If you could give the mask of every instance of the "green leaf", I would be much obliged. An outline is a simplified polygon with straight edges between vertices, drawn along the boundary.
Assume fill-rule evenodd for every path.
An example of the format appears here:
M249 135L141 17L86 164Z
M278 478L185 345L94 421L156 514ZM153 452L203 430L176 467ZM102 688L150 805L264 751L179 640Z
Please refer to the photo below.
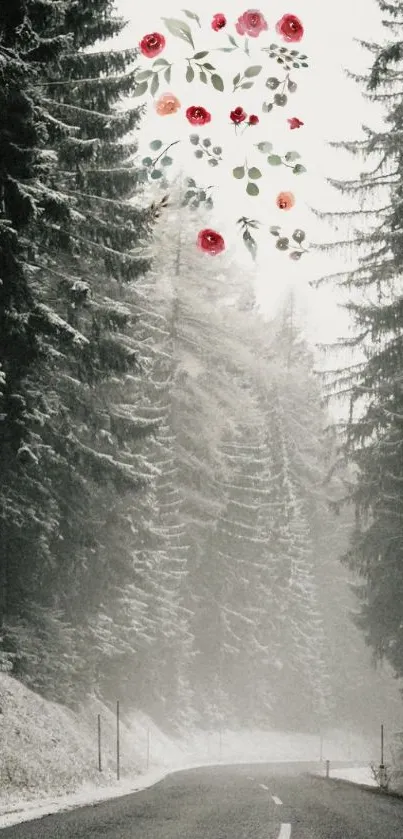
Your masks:
M256 167L251 167L248 171L249 178L250 178L254 180L259 178L263 176L260 170Z
M153 141L149 144L151 149L155 151L159 150L162 146L163 144L161 140L158 139Z
M274 97L274 101L277 106L284 107L287 103L288 99L286 95L284 94L276 94Z
M214 158L210 158L208 161L209 165L214 167L218 165L218 161L215 159Z
M222 79L219 75L215 74L212 74L211 79L212 84L214 88L218 91L222 92L224 89L224 84Z
M279 236L280 232L280 228L277 226L271 226L269 229L269 231L272 235L277 236Z
M133 92L133 96L137 97L142 95L146 92L148 88L148 84L147 81L145 81L136 86Z
M153 170L155 171L151 172L151 178L153 179L157 179L161 177L162 177L162 172L159 170Z
M246 82L248 83L244 83L241 85L239 86L243 89L249 89L253 87L253 82Z
M212 64L208 63L203 63L203 67L209 70L214 70L215 68Z
M214 146L212 150L215 155L221 155L222 151L222 148L220 146L216 146L215 148Z
M270 153L273 147L271 143L267 142L261 142L257 144L257 148L264 153Z
M206 73L204 71L200 71L199 77L201 82L207 84L208 81Z
M261 71L263 66L259 66L255 65L257 66L252 66L246 69L244 73L244 76L250 78L257 76Z
M147 166L152 165L152 158L150 157L144 157L142 161L143 165Z
M184 199L187 201L194 196L195 196L196 193L192 190L188 190L185 194Z
M296 83L294 81L290 80L289 79L287 87L290 93L295 93L298 87Z
M193 134L189 137L191 143L194 145L198 145L199 141L199 135Z
M207 148L211 146L211 140L208 138L207 138L203 140L203 146Z
M229 35L228 38L231 44L236 47L237 45L237 44L234 38L232 37L234 36Z
M301 67L307 68L309 65L307 63L303 62L301 63Z
M193 81L195 75L193 67L190 65L188 65L186 72L186 81L190 83L191 82Z
M282 161L281 157L277 155L271 155L267 158L267 162L271 165L276 166L281 165Z
M269 77L266 81L266 85L269 89L273 90L277 89L280 84L280 81L275 77Z
M154 61L152 66L155 67L161 65L168 65L169 63L166 59L162 58L159 58Z
M257 196L259 193L259 188L256 183L249 182L246 188L246 192L251 196Z
M298 50L291 50L290 53L291 56L297 56L298 54Z
M171 68L170 66L165 70L164 75L164 77L167 83L170 83L171 79Z
M299 164L297 164L293 169L293 173L297 175L304 173L307 171L305 167L303 165Z
M161 165L166 166L168 166L172 164L173 163L173 159L172 158L168 156L164 156L161 160Z
M193 59L197 60L202 59L208 55L209 54L208 51L203 51L196 53L193 57Z
M271 44L269 48L269 49L274 51L277 50L278 46L277 44Z
M192 178L188 178L187 181L189 187L196 187L196 183L194 179Z
M201 29L200 19L194 12L184 9L182 10L187 17L194 20L198 23L198 24Z
M257 246L256 242L251 235L247 229L243 233L243 239L244 243L248 250L251 254L253 259L255 259L257 250Z
M156 73L153 77L150 87L150 92L152 96L154 96L158 90L159 86L159 79L157 74Z
M201 159L203 156L203 151L200 149L199 149L194 152L196 158Z
M309 57L306 55L302 55L301 53L300 58L301 60L305 60Z
M234 49L232 48L228 48L228 47L226 48L218 48L218 51L221 51L229 53L234 51Z
M236 87L240 81L241 75L240 73L237 73L233 79L233 83L234 87Z
M173 35L191 44L194 50L194 43L192 37L191 30L187 23L183 21L177 19L167 18L162 18L168 31Z
M147 71L142 71L136 74L135 79L137 81L142 81L149 78L149 77L153 75L153 72L150 70L145 70Z
M287 250L288 248L289 243L289 239L286 237L282 237L277 240L276 247L280 250Z
M290 151L285 154L285 160L288 162L292 162L296 160L300 159L301 155L298 152L294 151Z
M237 167L233 169L233 176L237 179L242 179L245 175L245 168L243 167Z
M294 251L289 254L290 258L296 261L300 259L302 255L302 252L300 251Z

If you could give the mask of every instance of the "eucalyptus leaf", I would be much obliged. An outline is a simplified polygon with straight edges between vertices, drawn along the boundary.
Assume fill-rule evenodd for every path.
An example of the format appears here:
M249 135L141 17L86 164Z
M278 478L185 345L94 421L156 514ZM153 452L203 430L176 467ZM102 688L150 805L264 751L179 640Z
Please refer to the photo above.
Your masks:
M142 161L143 165L148 166L152 165L152 158L150 157L144 157Z
M288 84L287 86L290 93L295 93L298 87L297 84L293 81L289 79Z
M267 161L270 165L275 166L281 165L282 161L281 157L277 155L270 155L267 159Z
M150 92L152 96L154 96L158 90L159 86L159 79L157 74L155 74L151 82L150 87Z
M194 50L194 44L190 28L186 22L177 19L169 18L162 18L168 31L173 35L191 44Z
M148 88L148 84L146 80L138 85L137 84L133 92L133 96L136 97L143 95L147 90Z
M288 162L292 162L296 160L300 159L301 155L298 152L294 151L290 151L285 154L285 160Z
M159 179L161 176L162 178L162 172L159 170L156 169L151 172L151 178L154 179Z
M193 81L195 75L193 67L190 65L188 65L186 72L186 81L190 83L191 82Z
M166 166L168 166L172 164L173 163L173 159L172 158L168 156L164 156L161 160L161 165Z
M276 247L280 250L287 250L289 245L289 240L287 237L283 237L278 239L276 243Z
M161 140L158 139L153 141L149 144L151 149L155 151L159 150L162 146L163 144Z
M257 66L252 66L246 69L244 73L244 77L251 78L257 76L261 71L262 70L262 66L255 65Z
M211 157L208 161L209 165L215 167L218 165L218 161L216 159L212 158Z
M260 170L256 167L251 167L248 171L248 177L254 180L258 179L262 177L262 174Z
M199 135L193 134L189 137L191 143L194 145L198 145L199 141Z
M290 258L296 261L300 259L302 255L302 252L300 251L294 251L290 253Z
M224 84L222 79L219 75L215 74L212 74L211 79L212 84L214 88L218 91L222 92L224 89Z
M270 153L273 147L271 143L267 142L261 142L257 144L257 147L261 152L266 153Z
M233 176L237 179L242 179L245 175L245 168L243 167L237 167L233 169Z
M303 165L299 164L297 164L293 169L293 173L297 175L304 173L307 171L305 167Z
M194 152L196 158L201 159L203 156L203 151L199 149Z
M284 107L287 103L288 99L286 95L284 94L276 94L274 97L274 101L277 106Z
M203 140L203 146L207 148L211 146L211 142L210 138L207 138Z
M256 183L249 182L246 188L246 192L251 196L257 196L259 193L259 188Z
M220 155L222 152L222 148L220 146L216 146L215 148L214 146L212 150L215 155Z
M277 236L279 236L280 232L280 228L276 226L271 226L269 229L269 231L272 235Z
M280 81L275 77L269 77L266 81L266 85L269 89L273 90L277 89L280 84Z

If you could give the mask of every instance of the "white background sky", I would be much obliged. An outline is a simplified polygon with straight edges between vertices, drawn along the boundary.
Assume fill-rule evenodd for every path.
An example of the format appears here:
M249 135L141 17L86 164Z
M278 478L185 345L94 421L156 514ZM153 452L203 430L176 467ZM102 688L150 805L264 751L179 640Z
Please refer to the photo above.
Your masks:
M163 83L159 93L174 92L182 103L182 109L174 116L161 117L156 114L149 93L135 101L146 101L149 107L140 131L141 151L147 154L150 140L157 138L170 142L182 138L181 144L172 150L174 158L199 185L217 184L220 188L215 190L215 208L211 212L211 226L224 234L230 251L234 248L241 264L251 265L250 258L236 231L235 220L242 215L263 220L267 229L270 224L281 224L291 232L296 227L304 227L311 241L325 241L338 236L325 223L319 221L309 210L310 206L320 210L357 208L356 198L342 198L325 180L328 176L344 179L358 175L361 163L344 152L329 148L328 141L361 138L361 125L380 126L380 115L376 105L365 100L359 85L345 77L344 68L360 73L370 66L372 56L354 42L355 38L382 43L385 39L378 7L374 0L341 0L333 7L304 0L272 0L259 6L244 0L217 2L206 0L202 3L150 0L141 7L130 0L118 0L117 7L130 24L115 42L121 47L137 45L144 34L159 31L167 38L167 46L162 56L175 63L170 85ZM288 288L295 289L300 310L310 342L329 342L346 333L349 318L340 310L341 296L332 288L310 289L309 281L347 266L342 255L307 254L298 262L292 262L287 254L276 251L274 238L267 233L265 246L261 232L256 275L258 301L265 312L272 313ZM178 17L191 23L197 51L228 45L227 33L237 36L234 25L239 15L249 8L260 8L268 23L270 30L249 41L252 54L212 52L208 58L224 79L226 90L222 94L198 82L186 83L184 58L193 54L192 48L168 33L160 17ZM269 75L280 76L279 66L259 49L273 42L285 45L274 31L275 24L286 12L298 15L304 24L305 34L300 44L292 44L309 56L309 68L293 71L298 87L285 108L276 108L269 114L262 114L261 103L271 95L263 85ZM196 160L187 136L197 130L188 124L183 112L192 104L205 106L212 114L212 122L197 132L224 147L224 161L213 170L204 160ZM249 152L253 142L273 141L275 153L298 150L309 172L295 177L289 169L270 167L258 149ZM232 167L243 162L244 148L248 148L248 162L258 165L266 175L259 182L261 194L258 198L246 196L244 183L231 177ZM260 116L260 126L246 130L244 138L236 137L228 119L229 110L239 105ZM264 69L252 90L232 92L231 77L251 64L263 64ZM280 212L274 204L279 190L292 190L297 199L295 208L288 213ZM228 21L227 27L218 34L210 28L212 14L223 11ZM183 7L198 13L203 25L202 31L182 14ZM286 119L296 115L306 123L302 129L290 131ZM145 58L140 62L145 69L150 69L152 61Z

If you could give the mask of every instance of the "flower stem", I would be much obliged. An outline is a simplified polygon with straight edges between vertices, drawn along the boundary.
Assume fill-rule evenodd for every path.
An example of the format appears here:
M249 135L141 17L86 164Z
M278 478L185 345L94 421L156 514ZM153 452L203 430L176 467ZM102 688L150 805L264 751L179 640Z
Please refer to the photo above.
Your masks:
M154 168L156 164L161 157L166 154L167 151L173 146L181 142L182 141L174 141L166 147L152 163L152 164Z

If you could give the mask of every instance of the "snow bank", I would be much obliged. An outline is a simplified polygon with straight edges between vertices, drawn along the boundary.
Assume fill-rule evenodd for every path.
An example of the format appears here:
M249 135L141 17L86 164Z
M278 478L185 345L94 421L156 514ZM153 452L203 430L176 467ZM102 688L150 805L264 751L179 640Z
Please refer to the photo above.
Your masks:
M82 710L76 713L60 705L45 700L5 673L0 674L0 828L52 813L130 793L150 786L172 771L205 765L262 762L299 761L320 761L320 737L284 732L241 731L203 732L195 730L185 732L176 740L163 733L145 714L137 713L128 717L121 707L120 743L121 779L116 781L116 721L114 712L95 699L90 700ZM364 762L372 760L370 744L340 732L328 732L322 742L323 759ZM97 715L101 714L102 748L102 772L98 771Z

